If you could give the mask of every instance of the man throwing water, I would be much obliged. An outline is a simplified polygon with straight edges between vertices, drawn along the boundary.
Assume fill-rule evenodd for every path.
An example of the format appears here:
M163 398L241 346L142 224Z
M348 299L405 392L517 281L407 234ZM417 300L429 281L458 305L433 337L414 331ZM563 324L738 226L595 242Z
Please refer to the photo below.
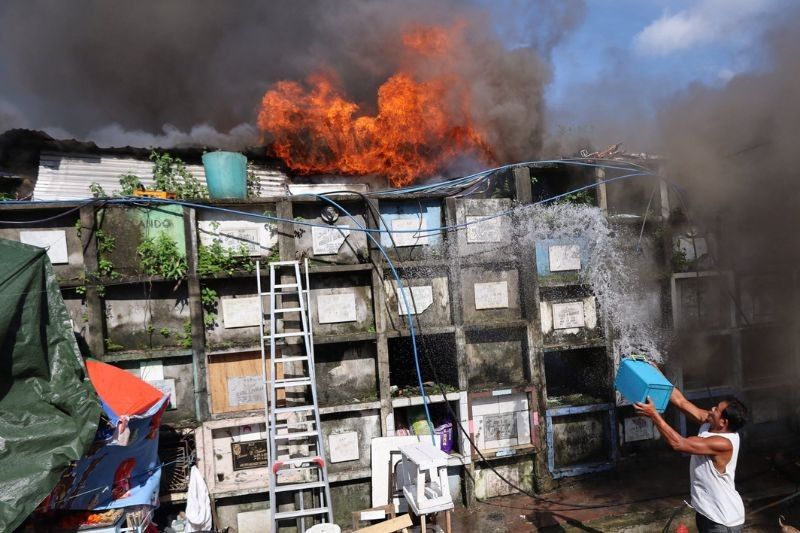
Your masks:
M669 400L688 417L701 425L698 436L685 438L664 421L649 398L646 403L633 404L636 411L649 417L669 445L676 451L691 454L690 467L691 505L696 511L696 524L700 533L742 533L745 519L743 502L734 484L740 441L737 431L746 424L747 410L737 399L725 400L707 411L688 401L676 387Z

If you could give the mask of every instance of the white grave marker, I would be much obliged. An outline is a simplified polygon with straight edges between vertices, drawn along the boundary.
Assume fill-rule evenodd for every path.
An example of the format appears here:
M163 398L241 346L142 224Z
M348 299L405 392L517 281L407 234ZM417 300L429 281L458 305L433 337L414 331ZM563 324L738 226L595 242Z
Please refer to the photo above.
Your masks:
M471 244L476 243L488 243L501 242L503 237L502 229L502 217L496 217L485 220L489 215L484 216L466 216L467 232L467 242Z
M313 226L312 231L313 251L314 255L336 255L350 233L349 226L339 226L323 227Z
M332 323L351 322L357 321L356 310L355 294L351 292L347 293L333 294L321 294L317 296L317 302L318 320L320 324Z
M637 416L633 417L629 417L624 419L625 442L632 442L644 440L649 440L654 438L654 430L652 422L649 418Z
M247 297L227 297L221 299L222 307L223 322L226 329L234 328L260 326L259 307L259 296L249 296Z
M334 463L358 460L360 456L359 451L358 432L347 432L345 433L331 434L328 438L328 443L330 454L330 462Z
M263 392L262 377L257 375L248 376L228 377L227 381L228 397L228 402L229 406L234 407L242 405L258 404L263 403Z
M400 315L407 316L408 312L406 305L406 300L411 310L411 314L419 314L423 312L431 306L433 302L433 286L416 286L414 287L403 287L401 291L397 291L398 307L398 312Z
M176 409L177 407L176 391L175 386L175 380L170 378L171 379L150 379L146 380L149 384L168 396L169 397L168 404L168 409Z
M554 272L581 270L581 249L579 245L572 244L570 245L553 245L548 248L550 272Z
M554 329L569 329L583 327L585 326L584 313L584 304L581 302L571 302L567 303L554 303L552 307L553 311L553 323Z
M474 294L475 306L477 310L486 309L509 308L508 291L508 285L506 281L500 282L478 283L474 283Z
M49 258L52 264L64 264L68 263L68 254L66 238L66 234L64 230L28 231L22 230L20 233L20 242L46 249Z
M426 234L427 226L425 220L419 216L412 218L398 218L391 221L392 236L395 246L399 247L423 245L428 243L428 237Z

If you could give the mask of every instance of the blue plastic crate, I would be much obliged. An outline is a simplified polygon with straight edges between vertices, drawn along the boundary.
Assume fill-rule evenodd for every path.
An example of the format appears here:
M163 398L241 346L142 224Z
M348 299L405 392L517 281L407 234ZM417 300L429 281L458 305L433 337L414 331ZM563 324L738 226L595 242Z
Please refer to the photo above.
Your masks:
M635 358L625 358L620 363L615 382L615 387L629 402L645 402L647 397L650 397L658 412L663 413L668 405L673 386L658 369L646 361Z

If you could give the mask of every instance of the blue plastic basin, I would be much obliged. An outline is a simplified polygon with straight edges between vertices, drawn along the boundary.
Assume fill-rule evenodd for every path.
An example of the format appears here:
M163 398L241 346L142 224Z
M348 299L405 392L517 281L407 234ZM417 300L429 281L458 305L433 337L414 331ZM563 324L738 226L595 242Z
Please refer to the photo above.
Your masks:
M202 157L209 194L212 199L245 199L247 195L247 158L240 153L220 151L206 153Z
M647 397L650 397L658 412L663 413L668 405L673 386L657 368L645 361L632 358L625 358L620 363L614 386L629 402L645 402Z

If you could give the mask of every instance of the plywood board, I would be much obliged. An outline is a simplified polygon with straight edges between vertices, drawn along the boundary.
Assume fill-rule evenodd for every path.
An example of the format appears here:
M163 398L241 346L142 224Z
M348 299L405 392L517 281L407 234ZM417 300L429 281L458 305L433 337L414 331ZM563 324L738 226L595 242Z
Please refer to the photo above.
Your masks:
M505 308L509 308L508 284L505 280L500 282L478 283L474 283L474 297L476 310Z
M45 249L52 264L64 264L68 263L68 255L66 233L64 230L53 230L31 231L22 230L20 233L20 242Z
M253 351L227 354L209 355L208 368L209 387L211 395L211 412L216 413L234 412L259 409L263 408L260 380L261 376L261 353ZM249 397L244 394L239 394L229 389L232 382L236 387L244 384L246 380L254 381L257 379L258 394L253 393L249 398L257 401L250 403L242 403ZM285 400L285 391L278 389L277 394L279 402ZM231 405L232 391L235 405ZM269 374L269 364L267 364L267 371Z
M498 216L487 219L488 215L484 216L466 216L467 232L467 243L472 244L501 242L503 238L502 217Z

